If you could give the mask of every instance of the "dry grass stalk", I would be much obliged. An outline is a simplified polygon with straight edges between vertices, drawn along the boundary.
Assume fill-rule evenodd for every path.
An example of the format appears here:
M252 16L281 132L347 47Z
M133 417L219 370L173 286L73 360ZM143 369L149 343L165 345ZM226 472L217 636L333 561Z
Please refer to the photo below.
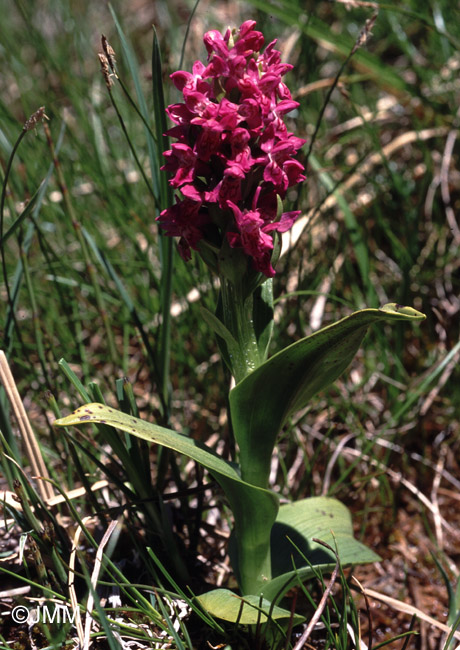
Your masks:
M91 583L94 591L91 591L88 596L85 623L84 643L82 649L83 650L89 650L90 642L90 636L93 619L91 613L94 603L94 597L93 593L96 591L99 574L102 566L102 558L104 549L109 541L112 534L118 524L118 521L112 519L100 543L96 554L96 558L91 578Z
M347 190L349 190L360 182L365 181L367 175L371 172L373 168L382 163L397 151L406 145L414 143L418 141L424 141L432 138L445 136L452 131L447 127L437 127L424 129L420 131L411 131L398 136L379 151L369 155L356 172L349 176L338 189L336 194L329 195L319 208L313 207L303 216L296 221L292 229L288 232L282 235L282 246L281 257L294 247L301 236L304 230L311 222L314 217L327 211L337 205L337 194L344 195Z
M79 606L74 584L75 574L75 568L76 556L80 538L82 531L82 527L79 525L76 530L72 543L72 547L69 562L68 585L72 609L74 612L78 610ZM83 649L84 645L85 633L79 616L76 616L76 625L79 642L79 647ZM82 521L83 525L85 525L94 518L91 517L85 517Z
M454 128L448 134L443 154L440 174L441 190L441 195L444 203L447 221L456 245L460 245L460 229L457 222L454 210L452 207L449 185L449 171L452 159L454 147L458 134L458 128ZM460 109L456 113L455 122L457 127L460 117Z
M412 616L414 615L421 620L447 633L451 633L451 628L426 614L421 610L409 604L393 598L369 588L365 588L363 592L367 597L376 599L388 605L397 611L408 614ZM453 635L455 639L460 640L460 631L455 631Z
M52 486L49 482L49 476L42 454L29 421L10 368L5 353L0 350L0 381L4 388L16 418L21 435L25 448L26 454L31 465L32 471L36 478L48 479L48 480L38 480L38 489L42 499L46 501L55 497L54 491Z
M339 567L339 562L337 562L326 590L325 590L316 610L307 627L297 642L293 649L294 650L302 650L306 643L314 628L318 622L325 608L327 601L337 578Z
M362 454L360 450L346 447L342 449L342 456L348 455L354 457L358 457L363 461L368 463L385 473L396 483L400 483L422 503L442 527L449 531L455 537L460 539L460 532L454 527L444 518L440 515L439 511L433 503L412 483L403 477L401 473L393 470L375 459L369 457L368 455Z

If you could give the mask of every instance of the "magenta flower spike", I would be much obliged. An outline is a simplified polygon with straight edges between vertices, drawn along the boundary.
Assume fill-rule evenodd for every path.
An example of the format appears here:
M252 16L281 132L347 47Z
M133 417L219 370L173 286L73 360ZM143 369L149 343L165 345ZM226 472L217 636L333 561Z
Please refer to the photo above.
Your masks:
M263 34L255 30L255 21L246 21L236 30L227 30L224 35L214 29L205 34L204 43L208 53L207 65L199 61L193 63L192 73L179 70L170 76L183 97L183 102L171 105L166 110L175 125L167 133L177 140L165 154L166 162L162 169L171 172L170 185L180 192L176 204L161 212L157 219L167 235L179 237L179 252L186 261L191 258L191 249L208 253L204 257L218 272L222 272L219 253L222 249L240 249L246 258L246 267L271 278L276 273L272 266L273 234L287 231L301 212L295 211L280 214L279 203L285 198L288 188L305 179L303 166L295 157L305 142L288 131L283 119L284 115L298 106L281 78L293 67L281 62L280 52L274 49L275 40L261 52L264 42Z

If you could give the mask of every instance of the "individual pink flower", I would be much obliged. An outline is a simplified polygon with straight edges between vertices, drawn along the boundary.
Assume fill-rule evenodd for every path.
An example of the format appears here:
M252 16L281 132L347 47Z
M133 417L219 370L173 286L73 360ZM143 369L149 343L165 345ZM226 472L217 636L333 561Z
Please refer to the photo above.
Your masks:
M164 154L168 161L164 166L163 169L175 173L174 177L169 181L175 187L179 187L185 183L193 181L193 174L197 156L187 144L180 143L172 144L172 148Z
M238 232L227 232L227 238L231 247L239 247L243 249L246 254L252 258L255 269L261 272L268 277L273 277L275 272L271 264L271 256L273 248L273 239L268 233L274 231L285 232L291 228L294 222L300 213L300 211L294 211L283 214L279 222L270 223L266 223L261 213L258 209L241 211L234 203L228 200L228 204L233 211Z
M185 259L190 259L190 248L197 249L198 243L212 233L213 250L226 239L231 247L241 247L251 261L253 268L271 278L275 274L270 261L273 248L273 231L284 232L289 229L299 212L286 212L277 221L277 196L284 199L289 188L305 179L303 166L297 159L298 152L305 142L288 131L284 121L285 114L298 107L282 78L293 66L282 62L273 40L262 53L264 38L262 33L255 30L255 21L248 20L234 31L228 30L223 34L213 29L203 36L208 56L207 64L196 60L191 72L179 71L170 75L184 101L167 107L167 114L175 125L167 133L178 141L164 154L166 162L162 169L171 172L170 184L182 195L172 207L163 211L157 219L168 235L180 237L180 252Z
M179 247L180 254L187 262L191 257L190 248L198 250L198 244L204 236L203 231L204 227L209 221L206 213L202 211L200 203L187 198L178 202L166 210L163 210L157 219L163 228L168 236L180 236Z

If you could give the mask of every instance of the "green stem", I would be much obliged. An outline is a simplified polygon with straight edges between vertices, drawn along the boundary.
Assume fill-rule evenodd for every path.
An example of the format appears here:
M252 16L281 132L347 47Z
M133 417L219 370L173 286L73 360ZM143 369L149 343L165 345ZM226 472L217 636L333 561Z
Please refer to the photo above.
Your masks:
M221 286L222 312L224 324L231 333L238 344L238 348L232 356L232 368L236 383L240 381L261 363L253 321L253 301L252 294L245 299L242 284L235 284L221 275Z
M264 501L248 499L243 508L237 503L231 503L235 519L233 559L240 588L243 594L257 594L261 592L266 581L271 579L270 533L278 509L277 504L268 509ZM246 297L243 284L239 279L232 281L221 274L221 318L236 342L236 346L228 350L234 377L237 384L258 367L264 360L264 352L260 352L256 334L256 328L253 317L254 295L251 291ZM250 459L240 458L242 472Z
M14 303L12 299L11 293L8 280L8 275L5 250L3 239L4 219L5 204L7 196L7 192L8 180L14 157L22 140L26 134L28 129L24 126L11 151L5 170L0 199L0 241L2 244L0 247L0 252L2 273L6 292L7 303L10 307L13 321L16 322L14 311ZM4 340L3 346L7 349L6 340Z
M271 557L271 530L276 518L278 507L274 508L270 520L266 516L266 512L249 500L243 517L235 516L234 543L235 547L234 551L235 555L232 560L235 564L238 583L242 594L260 594L266 582L272 580Z

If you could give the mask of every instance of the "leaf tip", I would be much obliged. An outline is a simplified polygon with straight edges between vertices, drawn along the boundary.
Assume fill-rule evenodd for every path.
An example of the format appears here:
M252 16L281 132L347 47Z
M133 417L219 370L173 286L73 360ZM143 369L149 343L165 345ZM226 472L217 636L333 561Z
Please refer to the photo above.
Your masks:
M426 315L422 313L411 307L403 305L396 303L388 303L381 307L380 310L386 312L395 316L398 316L404 319L417 320L426 320Z
M67 416L57 419L53 422L53 426L57 427L62 426L76 425L81 422L85 422L94 419L95 414L94 409L104 409L104 405L97 403L90 403L85 405L78 408Z

